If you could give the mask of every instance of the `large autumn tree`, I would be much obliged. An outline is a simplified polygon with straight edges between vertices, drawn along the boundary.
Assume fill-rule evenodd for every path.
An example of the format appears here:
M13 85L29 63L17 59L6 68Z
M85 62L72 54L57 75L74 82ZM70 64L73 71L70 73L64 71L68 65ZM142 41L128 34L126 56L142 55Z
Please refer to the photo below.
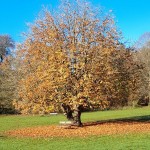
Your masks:
M111 107L122 106L127 105L130 95L137 87L135 86L138 81L136 69L136 64L133 59L131 50L125 48L119 41L119 33L117 30L113 17L109 14L99 13L86 2L76 1L62 1L61 10L53 16L49 11L45 10L43 14L30 27L31 31L27 34L26 39L22 44L18 46L18 60L21 67L19 69L21 73L18 82L18 97L14 102L17 109L24 113L48 113L54 111L60 111L60 107L61 105L68 119L75 121L79 127L82 125L80 115L81 117L81 111L86 107L93 109L99 108L103 109Z

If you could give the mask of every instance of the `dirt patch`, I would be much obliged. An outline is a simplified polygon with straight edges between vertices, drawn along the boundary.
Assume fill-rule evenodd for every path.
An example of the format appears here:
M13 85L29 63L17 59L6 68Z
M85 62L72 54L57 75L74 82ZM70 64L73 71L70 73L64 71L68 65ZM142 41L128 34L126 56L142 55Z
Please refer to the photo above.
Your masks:
M138 122L127 122L123 123L105 123L94 125L89 125L85 124L84 127L78 127L80 128L74 127L75 128L66 129L62 127L58 126L45 126L37 127L25 128L17 130L8 131L7 134L7 135L11 136L20 137L86 137L92 135L109 135L120 134L139 133L150 133L150 123Z

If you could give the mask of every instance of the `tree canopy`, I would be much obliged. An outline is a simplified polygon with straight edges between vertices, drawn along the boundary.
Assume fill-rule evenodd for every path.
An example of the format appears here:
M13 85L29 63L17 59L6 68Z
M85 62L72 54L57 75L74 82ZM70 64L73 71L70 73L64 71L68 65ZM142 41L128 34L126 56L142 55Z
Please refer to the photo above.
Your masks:
M9 67L9 80L15 86L13 97L13 104L18 111L25 114L43 114L53 112L61 112L63 106L63 110L67 115L68 119L75 119L79 126L81 123L80 117L82 109L90 110L94 110L98 109L102 110L130 105L140 97L142 86L145 79L143 62L139 61L137 54L132 48L126 48L124 44L121 41L121 35L117 28L112 14L101 11L98 13L97 9L84 1L67 1L62 1L60 11L53 13L46 9L44 9L35 22L29 26L30 31L26 35L26 40L17 46L16 51L15 58L11 57L0 66L6 71ZM7 53L5 47L1 55L3 60L3 55ZM12 47L11 43L7 47Z

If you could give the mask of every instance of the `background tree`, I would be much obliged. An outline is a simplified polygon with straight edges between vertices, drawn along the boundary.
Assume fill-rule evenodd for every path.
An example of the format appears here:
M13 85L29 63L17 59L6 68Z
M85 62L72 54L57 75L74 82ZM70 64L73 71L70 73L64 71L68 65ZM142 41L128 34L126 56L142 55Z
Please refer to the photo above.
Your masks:
M14 41L12 39L9 35L0 35L0 62L2 62L5 56L11 53L11 49L14 48L15 44L14 46Z
M14 111L14 107L12 105L12 101L14 98L15 85L16 87L15 78L15 72L13 68L14 59L12 55L10 54L12 54L11 50L13 49L15 45L11 37L7 35L1 35L0 38L0 113L13 113Z
M150 32L145 32L145 33L141 35L137 41L135 42L134 47L138 50L139 50L145 46L150 40Z
M142 39L142 41L140 40L139 39L138 43L142 43L143 41L143 43L140 47L136 47L137 49L137 51L135 57L140 63L141 64L143 64L144 70L143 68L143 73L141 74L143 74L141 90L140 89L141 93L140 97L145 96L150 96L149 90L150 86L150 79L149 81L150 73L150 60L149 62L150 54L150 48L149 35L150 34L146 33L142 35L140 39Z

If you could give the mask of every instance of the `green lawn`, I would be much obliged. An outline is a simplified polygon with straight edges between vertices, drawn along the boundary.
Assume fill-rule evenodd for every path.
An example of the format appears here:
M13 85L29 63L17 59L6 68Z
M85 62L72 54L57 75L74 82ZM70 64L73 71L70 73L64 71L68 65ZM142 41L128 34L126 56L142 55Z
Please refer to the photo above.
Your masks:
M14 138L5 136L4 132L8 130L16 129L25 127L36 126L40 126L54 124L58 124L60 120L61 121L66 119L63 115L51 116L19 116L21 115L15 116L8 116L2 115L4 116L0 116L0 150L56 150L92 150L90 149L97 150L149 150L150 148L150 133L144 134L134 134L124 135L102 136L93 136L85 138L53 138L55 139L47 138L45 139L41 138L37 139L25 138ZM150 121L150 107L146 107L144 108L139 108L131 109L131 108L124 110L103 111L97 112L87 113L83 113L82 118L83 122L95 121L115 119L129 119L141 121Z

